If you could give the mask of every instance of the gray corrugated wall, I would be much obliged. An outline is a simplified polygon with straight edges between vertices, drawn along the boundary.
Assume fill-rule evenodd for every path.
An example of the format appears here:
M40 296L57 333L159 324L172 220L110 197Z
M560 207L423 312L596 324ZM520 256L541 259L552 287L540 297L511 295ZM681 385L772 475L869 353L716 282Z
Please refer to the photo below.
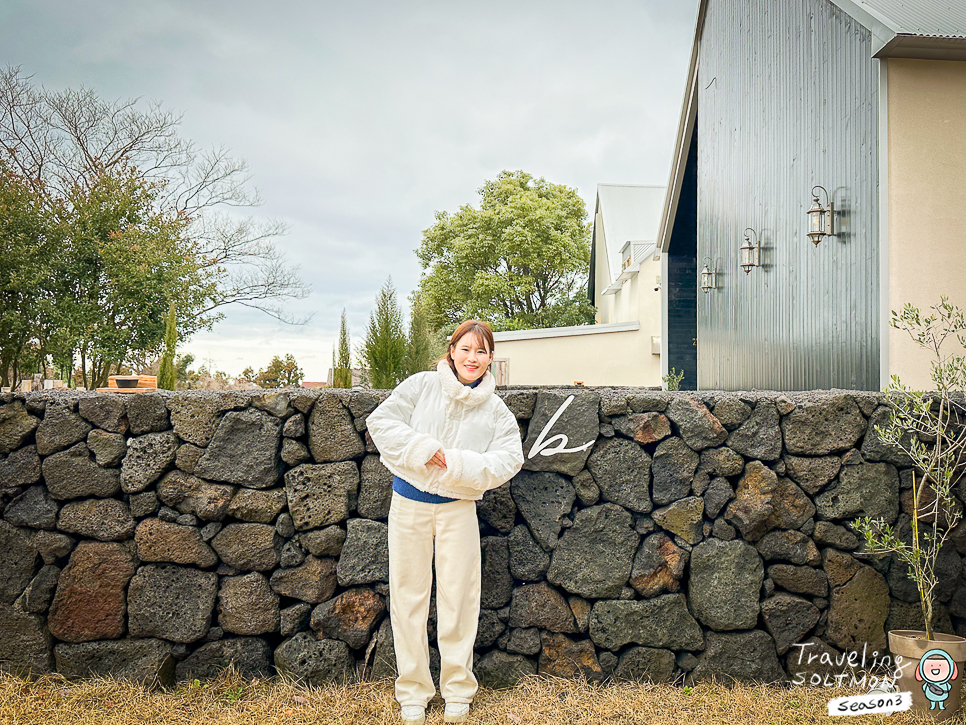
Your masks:
M697 297L699 382L700 388L785 390L831 388L877 389L879 352L877 187L878 62L871 58L871 33L826 0L710 0L700 48L698 122L698 270L706 256L719 260L719 289ZM834 196L841 233L814 247L806 235L811 187L821 183ZM754 227L763 238L763 266L746 275L740 266L739 251L744 227Z

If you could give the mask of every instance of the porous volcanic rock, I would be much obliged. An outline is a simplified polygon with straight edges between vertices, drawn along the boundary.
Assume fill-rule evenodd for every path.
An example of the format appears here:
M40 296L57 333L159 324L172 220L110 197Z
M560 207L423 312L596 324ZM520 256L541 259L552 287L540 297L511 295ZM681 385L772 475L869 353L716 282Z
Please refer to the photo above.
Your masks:
M890 406L882 405L876 408L868 423L868 431L864 437L861 452L866 461L881 462L887 462L899 467L913 467L912 459L898 447L887 444L882 440L876 430L877 426L887 430L890 426L891 410ZM902 439L902 444L908 446L911 442L911 434L907 433Z
M353 461L325 464L303 464L285 473L285 487L290 512L297 530L301 531L330 525L346 520L356 504L359 485L359 469Z
M50 496L45 487L41 486L32 486L11 501L3 512L4 519L10 524L38 529L54 529L59 508Z
M310 450L315 461L321 463L347 461L365 454L365 445L359 434L355 431L351 415L335 394L323 393L318 399L313 408L308 423L308 438Z
M51 653L52 641L42 616L21 611L9 605L0 602L0 672L7 672L22 677L35 676L52 671L53 661Z
M502 534L509 534L514 528L517 509L511 491L511 485L503 485L485 492L482 498L477 503L477 512L480 519L488 524Z
M768 577L774 581L775 585L790 592L810 595L825 598L828 594L828 582L826 574L822 570L807 566L795 566L787 564L776 564L768 567L767 572Z
M731 486L725 478L719 477L715 477L709 484L703 495L704 505L704 512L707 517L711 519L716 518L721 511L734 496L734 492Z
M87 397L78 399L78 412L80 416L91 423L97 428L109 433L120 434L126 433L129 427L125 402L122 395L99 395L95 397Z
M843 586L832 588L825 636L835 645L846 650L860 650L867 642L869 648L883 650L887 644L883 627L889 612L889 589L883 576L869 566L862 566Z
M501 620L499 615L495 610L481 609L478 621L477 634L474 647L478 649L483 649L491 647L503 635L507 628L505 623Z
M761 607L762 617L766 627L774 639L778 656L784 655L794 644L799 642L817 624L820 614L818 608L806 600L791 594L779 593L762 601Z
M206 681L215 679L231 665L244 679L267 679L273 674L272 661L272 652L266 641L257 637L239 637L207 643L203 645L177 665L176 678L178 682L198 680Z
M685 443L694 450L698 451L724 443L728 436L728 432L718 419L710 412L701 400L695 397L675 396L667 408L667 415L676 425Z
M86 441L89 450L94 454L96 463L100 466L106 468L116 467L121 462L127 451L127 442L124 436L118 433L111 433L95 429L88 434Z
M786 455L783 459L786 466L786 473L810 495L815 495L837 476L841 466L841 459L837 456L828 456L815 458Z
M315 557L339 557L346 538L346 531L337 525L333 525L320 530L310 531L298 535L302 547Z
M114 678L149 687L168 687L173 686L176 662L172 644L155 639L126 639L117 641L100 641L75 644L58 644L54 649L58 673L69 679L102 678Z
M545 633L542 639L542 647L538 667L538 674L547 677L558 677L566 679L583 678L590 682L596 682L604 679L604 674L596 655L595 648L589 640L575 641L561 633Z
M74 406L70 403L51 403L47 405L44 417L36 430L36 442L38 454L43 457L67 448L81 441L85 440L92 426L72 410Z
M653 515L654 522L664 529L680 537L689 544L697 544L703 537L703 521L704 503L703 499L697 496L692 496L674 502L670 505L655 511Z
M641 596L649 598L665 592L677 592L680 588L680 582L689 558L689 554L674 544L672 540L663 533L655 533L645 538L637 551L631 571L630 584Z
M176 470L169 473L162 478L157 487L158 498L165 504L184 514L190 514L207 521L219 521L224 517L236 491L234 486L210 483L192 475Z
M671 435L670 423L665 415L655 412L647 413L632 413L628 415L622 415L612 419L612 423L617 433L634 440L643 446L660 441Z
M14 606L25 612L37 614L46 613L52 601L61 572L59 567L52 565L44 565L16 601Z
M265 489L276 485L281 474L279 451L281 440L282 421L270 414L251 408L242 411L226 413L219 424L205 452L199 460L194 472L201 478L234 484L253 489Z
M171 432L161 432L135 437L129 441L127 453L122 464L121 475L122 490L127 493L138 493L145 490L159 479L164 472L174 463L178 446L177 436Z
M732 431L739 427L752 413L752 408L736 397L729 396L718 400L715 404L713 410L713 414L722 424L727 430Z
M356 679L354 658L347 644L341 641L328 639L316 639L308 632L302 632L285 641L275 650L274 657L275 667L279 673L298 679L312 686L349 683Z
M598 407L600 399L597 393L582 391L570 394L540 390L537 394L534 411L528 427L528 434L523 446L525 456L524 469L531 471L550 471L573 476L584 468L591 448L599 433Z
M508 538L510 572L517 579L524 581L539 581L543 579L550 564L550 555L543 550L532 536L528 527L524 525L517 525L510 533Z
M225 412L244 405L245 399L244 394L232 394L221 392L215 394L191 391L168 397L165 402L170 412L170 420L174 430L180 439L201 447L207 447L216 431L220 415ZM129 407L129 420L132 413ZM132 420L132 432L135 426Z
M830 522L824 521L817 521L812 536L816 544L823 546L827 546L846 551L851 551L859 548L860 541L856 535L843 526L838 526Z
M279 555L283 540L278 535L274 527L266 524L246 523L234 523L226 526L212 540L211 544L223 562L242 571L270 571L279 565Z
M781 426L787 451L792 455L823 456L848 450L866 433L867 422L852 397L848 395L839 395L807 402L799 405L781 420Z
M373 654L373 661L370 676L371 681L377 681L390 678L395 679L398 674L396 664L393 635L390 618L385 616L376 634L376 644ZM487 610L482 610L481 614Z
M282 433L285 438L301 438L305 436L307 431L306 424L306 417L302 414L296 413L285 420Z
M278 631L280 623L279 598L271 589L265 576L256 571L243 576L222 577L218 596L218 624L224 631L242 635L258 635Z
M556 546L562 526L562 519L570 513L576 498L576 492L570 481L555 473L522 471L509 482L512 498L534 537L544 550L549 551Z
M530 659L521 655L505 653L499 650L493 650L482 657L474 666L474 673L478 679L481 686L493 689L505 689L514 687L522 678L537 674L537 668Z
M819 515L825 519L838 520L868 516L872 518L883 518L888 523L894 523L898 515L899 507L898 503L899 478L895 467L887 463L867 463L853 466L844 466L839 473L838 480L827 487L814 501Z
M858 570L860 566L859 562L850 555L833 549L827 548L822 551L823 567L831 587L837 587L842 585L851 579Z
M338 584L345 587L389 581L388 525L382 523L365 519L352 519L347 522L347 534L342 549L337 568Z
M739 540L725 542L715 539L710 539L695 547L691 553L689 588L689 601L694 615L705 625L717 630L732 630L749 629L755 626L759 612L759 595L764 577L763 565L757 551L746 542Z
M129 634L133 637L155 637L173 642L188 643L198 640L205 636L210 626L218 587L218 576L214 573L173 565L150 565L140 567L130 583L128 590Z
M201 568L208 568L218 565L218 558L213 550L202 540L200 530L196 527L186 526L165 522L155 518L147 518L138 525L134 536L139 560L146 562L166 562L185 565L192 564Z
M505 537L490 536L481 538L482 559L481 566L482 570L481 587L481 607L491 609L498 609L509 603L513 586L513 578L510 573L508 543Z
M684 593L661 595L644 601L606 600L595 603L591 612L589 627L591 640L600 647L611 650L616 650L628 644L635 644L659 648L698 650L703 649L704 641L701 627L689 612Z
M312 608L311 604L304 602L300 602L280 611L280 632L283 637L290 637L297 633L308 630Z
M130 428L130 432L135 435L139 435L166 430L170 427L168 410L162 397L156 393L141 393L127 397L127 418Z
M60 531L102 541L117 541L131 538L135 529L135 523L128 506L121 501L114 499L90 499L82 501L72 501L65 504L60 510L57 527Z
M378 455L368 455L363 459L360 469L360 484L357 507L358 516L371 519L384 519L388 517L392 493L392 484L394 476L381 462Z
M535 627L522 629L520 628L512 629L506 644L506 651L513 653L527 655L535 655L540 651L541 643L540 630Z
M714 476L729 477L741 475L745 466L745 462L741 455L727 447L705 449L701 453L701 461L699 470L706 471Z
M686 497L690 492L692 480L700 459L698 455L679 438L674 437L663 441L656 448L651 466L652 482L652 499L655 504L664 505Z
M242 488L235 493L226 511L227 515L240 521L267 524L273 522L278 515L287 504L285 489L259 490L248 488Z
M18 400L8 404L0 406L0 454L9 454L22 446L40 425L40 419L29 414L22 402Z
M288 438L284 438L282 442L280 457L285 464L289 466L294 467L311 460L312 456L307 446L300 441Z
M622 654L613 676L620 680L660 683L670 681L673 675L676 663L674 653L668 650L643 647L632 647Z
M780 457L782 450L782 436L779 426L779 414L774 404L768 401L762 400L757 403L753 413L735 430L728 436L727 443L728 447L747 458L768 461L776 460Z
M508 623L511 627L520 628L537 627L544 630L567 633L577 633L578 629L570 607L564 597L545 582L527 585L513 589Z
M600 490L602 498L606 501L617 504L636 513L649 513L652 509L652 502L649 493L651 459L638 444L620 438L604 439L594 449L587 462L587 466Z
M5 488L14 488L32 485L40 481L41 477L41 462L35 446L26 446L13 452L0 462L0 492Z
M298 567L278 569L273 572L271 578L271 587L279 595L315 604L323 602L333 597L337 584L336 560L331 558L317 558L311 555L306 557L304 563Z
M0 520L0 604L12 604L28 585L39 566L41 558L25 531L17 528L6 522Z
M109 497L121 490L120 471L113 469L103 469L90 459L88 447L82 442L71 448L47 457L43 460L42 467L43 477L50 495L56 500L63 500L88 496Z
M325 612L317 618L313 613L312 627L322 635L329 638L343 641L353 649L362 649L366 647L372 634L385 612L385 604L375 592L368 588L356 588L345 591L321 609Z
M715 678L719 680L736 680L747 683L763 683L778 682L785 679L785 674L777 657L774 640L765 632L760 630L754 630L747 632L709 632L707 636L707 649L698 656L698 663L687 679L693 682Z

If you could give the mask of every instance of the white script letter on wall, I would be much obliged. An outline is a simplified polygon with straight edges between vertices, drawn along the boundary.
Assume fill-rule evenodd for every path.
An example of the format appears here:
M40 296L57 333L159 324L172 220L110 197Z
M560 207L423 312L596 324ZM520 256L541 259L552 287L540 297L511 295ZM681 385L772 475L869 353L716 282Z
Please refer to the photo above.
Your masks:
M544 427L528 454L528 459L532 458L539 454L545 457L560 453L570 453L584 451L596 442L592 440L585 444L574 448L565 448L569 441L568 436L562 433L556 435L545 441L545 437L559 418L574 399L575 395L570 395L557 410Z

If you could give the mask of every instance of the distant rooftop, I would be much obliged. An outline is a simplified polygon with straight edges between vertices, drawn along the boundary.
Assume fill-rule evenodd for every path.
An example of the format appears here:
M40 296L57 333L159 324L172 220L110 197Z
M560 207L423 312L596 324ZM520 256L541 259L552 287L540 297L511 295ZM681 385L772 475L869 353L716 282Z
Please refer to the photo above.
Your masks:
M602 218L607 248L611 279L615 279L621 273L621 250L626 242L648 243L652 254L658 235L666 190L665 186L652 185L602 184L597 185L597 208Z

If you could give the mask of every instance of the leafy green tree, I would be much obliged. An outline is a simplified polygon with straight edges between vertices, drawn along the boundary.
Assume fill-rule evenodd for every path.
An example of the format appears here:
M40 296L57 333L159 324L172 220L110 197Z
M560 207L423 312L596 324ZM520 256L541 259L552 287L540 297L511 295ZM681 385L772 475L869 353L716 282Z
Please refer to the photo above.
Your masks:
M296 387L300 385L304 376L303 371L298 365L293 355L287 353L284 358L278 356L274 356L267 367L256 374L254 382L261 387L268 388Z
M405 377L405 369L407 342L402 315L397 302L396 293L390 277L377 295L375 310L371 313L365 338L361 348L361 358L370 385L377 389L392 389Z
M459 322L470 317L486 320L496 329L525 329L593 323L594 310L584 290L590 263L590 231L585 204L574 189L535 178L522 171L504 171L480 188L480 208L464 205L455 213L437 212L435 225L424 231L423 240L417 254L424 271L419 287L433 327L453 329Z
M177 343L177 328L175 303L171 301L165 320L166 327L164 341L165 348L161 360L157 381L158 388L168 390L175 390L177 381L177 374L174 363Z
M352 380L351 357L349 335L345 308L343 309L341 317L339 339L337 347L333 349L333 382L332 387L339 388L352 388Z
M418 290L412 294L410 301L410 312L406 351L403 368L404 372L402 378L424 371L433 369L437 359L444 354L446 347L445 337L438 331L431 327L427 308Z

